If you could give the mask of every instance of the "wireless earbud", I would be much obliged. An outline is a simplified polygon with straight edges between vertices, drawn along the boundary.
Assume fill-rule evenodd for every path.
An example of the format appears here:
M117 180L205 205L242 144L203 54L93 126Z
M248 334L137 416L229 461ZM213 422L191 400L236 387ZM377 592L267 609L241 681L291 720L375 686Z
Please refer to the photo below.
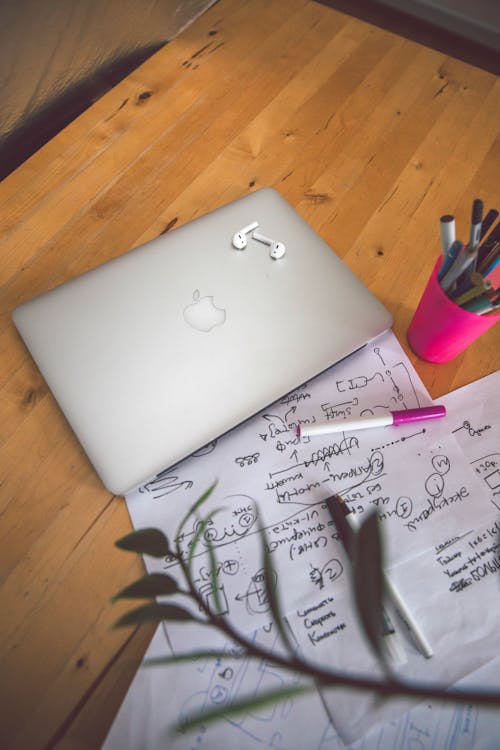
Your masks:
M254 232L252 235L253 239L263 243L270 246L270 257L274 259L279 259L283 257L286 252L286 248L284 243L275 241L258 233Z
M232 242L233 247L239 250L244 249L247 245L247 239L246 235L251 231L259 226L259 221L255 221L248 225L249 226L244 227L233 235Z

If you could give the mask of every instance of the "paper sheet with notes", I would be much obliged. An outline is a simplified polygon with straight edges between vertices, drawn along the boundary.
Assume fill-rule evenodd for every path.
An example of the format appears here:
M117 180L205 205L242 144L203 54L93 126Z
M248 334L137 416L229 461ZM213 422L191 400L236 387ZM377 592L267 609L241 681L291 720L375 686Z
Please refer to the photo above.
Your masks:
M349 565L323 501L335 491L342 495L358 518L374 507L380 519L390 573L435 650L435 657L426 661L404 633L408 662L401 670L412 677L454 683L491 661L500 646L497 609L488 605L498 586L495 573L500 565L498 539L500 450L498 432L498 374L437 401L446 405L449 413L445 419L397 428L380 428L297 440L296 425L428 405L432 400L392 333L387 333L367 347L291 393L238 428L126 496L134 527L157 526L171 539L186 510L216 478L218 484L203 510L203 516L218 508L200 541L193 561L197 588L209 604L215 605L206 543L209 538L216 551L220 611L246 633L268 628L269 604L263 588L257 510L264 526L281 603L298 646L310 658L355 672L378 669L360 631L352 604L349 581ZM335 728L334 736L351 743L412 707L399 699L376 707L369 696L336 691L334 701L327 692L322 696ZM219 635L206 628L187 624L167 627L173 650L186 650L186 646L219 645ZM176 697L188 699L193 687L188 667L184 667L185 681L176 677ZM178 574L172 561L145 559L149 570ZM196 532L196 519L186 526L179 543L186 552ZM200 691L203 706L211 694ZM324 707L318 700L317 708L324 721ZM337 746L308 744L303 747Z

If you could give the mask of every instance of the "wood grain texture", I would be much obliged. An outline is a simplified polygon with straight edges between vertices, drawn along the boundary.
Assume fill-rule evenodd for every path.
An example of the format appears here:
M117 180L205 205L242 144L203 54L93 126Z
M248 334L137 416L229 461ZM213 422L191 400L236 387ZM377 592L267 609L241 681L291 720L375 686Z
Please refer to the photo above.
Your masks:
M407 347L405 333L439 249L439 215L454 212L460 235L467 236L472 198L481 196L487 208L498 203L500 83L495 76L318 4L301 0L223 0L90 108L0 185L1 236L0 379L0 486L1 704L0 745L6 748L99 748L152 634L149 628L118 632L110 627L127 605L110 604L111 595L142 572L141 562L115 549L113 542L131 528L124 501L112 497L101 485L10 322L11 309L21 302L137 245L262 186L272 185L288 200L394 314L396 334L434 398L487 374L499 367L499 332L494 328L452 363L437 366L419 361Z

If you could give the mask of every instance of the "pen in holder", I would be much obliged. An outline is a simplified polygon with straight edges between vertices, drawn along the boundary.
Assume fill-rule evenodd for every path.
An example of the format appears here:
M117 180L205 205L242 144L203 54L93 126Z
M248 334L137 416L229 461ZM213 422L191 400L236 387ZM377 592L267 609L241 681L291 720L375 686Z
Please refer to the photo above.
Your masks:
M407 334L408 343L413 351L421 358L428 361L438 363L450 361L456 357L500 319L500 314L491 313L483 315L468 311L451 300L443 290L438 280L438 274L442 261L438 259L410 324Z

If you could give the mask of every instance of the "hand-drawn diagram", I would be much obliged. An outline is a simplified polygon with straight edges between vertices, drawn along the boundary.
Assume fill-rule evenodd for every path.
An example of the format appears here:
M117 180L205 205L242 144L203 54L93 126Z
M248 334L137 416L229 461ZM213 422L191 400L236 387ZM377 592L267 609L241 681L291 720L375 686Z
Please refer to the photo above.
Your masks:
M210 581L198 586L198 591L204 601L206 606L215 614L219 616L224 616L229 614L230 610L223 585L218 585L216 592L211 581Z
M311 581L317 585L320 591L327 585L332 583L343 574L343 565L338 559L332 558L325 563L321 568L311 565L310 576Z
M179 476L167 469L161 472L153 479L138 489L138 492L142 494L149 494L155 499L161 499L181 489L185 491L190 490L194 484L189 480L179 480Z
M476 474L485 484L489 491L491 500L495 507L500 511L500 452L492 452L474 459L471 462L471 466ZM464 420L460 426L452 431L452 434L464 440L484 437L489 438L488 430L492 430L492 425L487 423L478 424L477 421L473 427L469 420Z
M297 596L306 596L324 580L323 570L340 545L323 502L333 491L341 494L357 517L374 508L389 531L388 560L396 563L403 550L419 549L423 532L432 544L448 523L453 529L453 504L466 505L472 496L469 479L463 484L458 450L444 453L440 445L444 437L438 426L385 428L299 439L296 433L296 426L330 418L338 420L376 412L386 405L392 408L417 407L430 401L416 374L411 372L397 347L375 345L290 393L227 436L220 438L210 451L162 473L138 492L169 503L158 503L158 519L168 519L168 532L213 479L215 466L222 472L217 488L203 513L216 509L200 537L193 561L197 581L206 582L209 543L217 554L217 576L223 585L228 612L239 622L266 616L266 601L255 573L261 566L256 520L259 507L274 568L289 596L290 607ZM198 527L194 519L176 540L187 556ZM395 533L415 537L406 547L396 542ZM229 559L238 573L230 579L222 565ZM167 559L162 565L172 571L172 561ZM339 586L340 577L327 585ZM288 579L295 581L291 588L286 585ZM308 575L315 569L315 580Z
M235 462L242 468L246 466L250 466L253 464L258 462L260 454L256 452L251 455L242 456L235 458Z
M203 684L200 689L186 697L180 711L179 717L181 721L195 710L206 709L212 706L223 706L238 698L256 696L262 691L299 685L301 679L298 675L270 664L263 660L239 659L234 661L228 649L228 657L206 662L202 669L203 679L191 680L191 685ZM245 747L264 746L276 749L290 747L291 734L286 738L286 727L297 700L288 699L283 702L271 704L243 712L241 716L223 720L226 741L222 744L226 747ZM176 740L174 747L214 747L214 739L220 731L220 727L214 729L201 725L196 736L186 734L185 741L181 737ZM273 626L253 632L251 640L272 649L276 647L277 637ZM322 710L323 722L327 718Z
M127 498L134 525L162 527L169 538L189 508L217 477L217 487L200 513L203 518L211 515L192 558L194 581L207 602L219 601L219 611L227 613L236 627L246 629L268 624L269 603L263 575L257 509L266 535L266 547L272 562L274 584L279 589L285 613L296 612L321 595L335 597L346 590L345 556L323 500L338 491L358 518L375 509L383 527L388 563L393 566L414 558L424 549L433 549L488 522L495 497L500 508L500 452L488 443L494 431L482 412L454 423L430 424L423 429L412 425L298 439L297 426L430 404L430 398L394 339L385 337L383 342L359 352L325 373L294 390L250 420L217 441L210 451L189 459L159 475ZM192 518L175 541L187 556L200 522ZM314 632L315 648L344 634L336 625L350 626L340 616L323 643L318 626ZM178 574L172 560L146 560L149 569ZM215 552L217 596L214 591L207 548L210 542ZM477 452L464 461L463 440L477 445ZM451 562L441 566L440 577L456 569ZM481 592L481 583L467 589ZM445 595L456 598L456 588Z
M446 402L456 407L457 416L452 433L469 461L472 469L483 485L494 508L500 511L500 431L499 414L500 370L478 382L484 386L474 384L453 392L446 397Z
M252 575L247 589L245 593L236 595L236 600L245 602L247 613L251 615L261 613L267 613L270 609L270 602L265 581L264 570L260 568L256 573ZM278 578L276 571L272 570L272 580L269 582L273 589L276 589Z
M266 747L281 750L344 750L345 746L329 719L319 696L313 693L278 704L211 724L201 724L193 732L172 734L170 730L174 722L185 720L193 711L228 704L230 700L258 694L263 687L295 687L301 685L300 677L281 670L272 669L264 662L232 659L233 647L226 642L227 658L198 661L166 668L143 667L133 682L102 750L136 750L131 727L152 748L167 747L171 750L212 750L216 748L237 748L241 750L255 750ZM411 711L399 720L395 720L350 746L350 750L457 750L497 750L497 739L500 734L500 718L497 713L470 706L440 708L427 702ZM251 636L253 641L272 650L276 645L274 628L262 628ZM166 649L166 643L159 627L145 659L163 655ZM151 711L142 709L146 694L148 702L156 702L160 719L152 725ZM483 671L473 678L478 683L487 681L489 675Z
M479 477L484 481L491 493L492 501L496 507L500 510L500 453L491 453L471 462L471 465Z

